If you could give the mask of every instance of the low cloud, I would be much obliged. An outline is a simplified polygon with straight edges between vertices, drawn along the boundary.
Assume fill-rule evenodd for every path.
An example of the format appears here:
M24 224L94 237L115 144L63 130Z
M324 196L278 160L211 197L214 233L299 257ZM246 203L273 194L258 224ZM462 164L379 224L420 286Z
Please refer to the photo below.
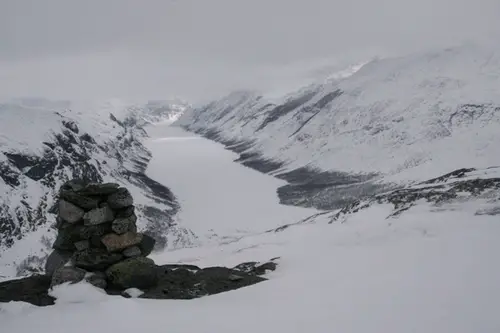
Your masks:
M3 97L34 95L57 98L163 98L179 96L192 100L208 99L244 87L268 89L294 84L343 63L349 58L354 62L377 55L406 53L428 48L452 45L463 41L493 38L500 30L500 2L496 0L295 0L143 0L89 0L83 1L61 0L7 0L2 2L0 14L0 93Z

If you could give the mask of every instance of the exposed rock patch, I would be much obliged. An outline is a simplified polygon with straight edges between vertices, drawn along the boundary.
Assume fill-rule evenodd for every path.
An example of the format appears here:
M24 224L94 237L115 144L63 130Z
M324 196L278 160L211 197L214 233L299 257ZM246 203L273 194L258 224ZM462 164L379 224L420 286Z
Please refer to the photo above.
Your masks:
M44 275L34 275L29 277L10 281L0 282L0 302L20 301L30 303L39 306L44 306L53 305L55 299L47 294L51 284L51 277Z
M331 223L342 219L348 215L369 207L374 204L392 204L393 210L388 217L395 217L410 209L414 206L421 200L425 201L434 205L440 205L454 201L466 200L471 197L478 198L482 198L486 201L492 204L500 200L500 178L496 177L487 177L487 172L492 172L496 170L500 170L497 166L480 171L472 168L466 169L459 169L441 176L403 189L399 189L374 196L366 200L358 200L348 205L332 216ZM473 172L485 172L486 174L481 176L486 178L479 178L479 174L475 176ZM491 210L497 209L492 207Z

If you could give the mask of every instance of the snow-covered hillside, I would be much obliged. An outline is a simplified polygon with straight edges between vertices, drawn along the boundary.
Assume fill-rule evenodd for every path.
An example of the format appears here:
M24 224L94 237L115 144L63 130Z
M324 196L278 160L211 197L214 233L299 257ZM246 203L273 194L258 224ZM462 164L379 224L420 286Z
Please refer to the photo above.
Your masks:
M173 104L169 102L156 102L143 105L131 105L116 100L97 103L57 101L49 101L41 99L21 99L0 103L0 260L3 264L22 265L21 269L36 269L47 253L55 231L50 228L55 221L56 208L54 200L61 183L72 178L81 178L96 182L108 181L120 183L132 190L137 204L140 227L156 237L159 246L175 247L192 243L192 233L176 225L172 217L179 208L176 199L169 189L146 176L145 171L152 154L143 144L147 135L143 128L146 124L175 117L185 108L184 104ZM20 263L28 257L31 262L27 267Z
M176 124L226 144L232 149L242 154L240 160L246 165L288 180L292 185L280 193L283 202L323 208L339 208L350 201L408 183L423 181L462 168L484 168L500 165L500 90L500 52L498 48L475 44L467 44L458 47L397 58L380 59L369 62L351 75L333 75L330 80L311 85L277 100L251 92L236 92L202 107L189 109Z

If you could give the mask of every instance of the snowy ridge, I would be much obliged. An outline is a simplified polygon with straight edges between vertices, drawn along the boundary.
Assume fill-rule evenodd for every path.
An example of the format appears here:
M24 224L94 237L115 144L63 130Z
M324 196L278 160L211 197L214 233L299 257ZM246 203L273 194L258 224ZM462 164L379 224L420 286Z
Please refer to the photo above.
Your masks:
M65 180L76 177L98 182L107 181L120 183L131 190L138 208L139 227L156 237L159 246L173 248L190 244L194 239L194 235L176 224L172 217L178 209L178 203L169 189L146 176L144 171L152 155L142 143L148 137L142 126L163 118L167 119L182 111L183 105L156 103L153 113L151 106L130 105L119 101L109 101L96 103L70 102L57 102L40 99L11 100L0 105L0 232L0 260L3 265L9 264L12 270L30 255L33 266L24 268L38 270L38 265L46 254L55 232L50 227L55 221L55 198L58 189ZM19 275L26 273L18 270Z
M387 183L406 183L410 181L422 181L464 167L484 168L500 164L497 144L500 140L500 93L497 88L500 83L500 50L484 45L469 44L435 52L396 58L371 61L349 76L311 85L286 96L279 103L252 92L238 92L199 108L193 108L184 113L177 124L193 131L215 137L220 141L244 141L248 143L245 153L258 153L259 157L284 163L272 170L279 173L304 167L328 171L344 172L352 174L378 174L377 180Z

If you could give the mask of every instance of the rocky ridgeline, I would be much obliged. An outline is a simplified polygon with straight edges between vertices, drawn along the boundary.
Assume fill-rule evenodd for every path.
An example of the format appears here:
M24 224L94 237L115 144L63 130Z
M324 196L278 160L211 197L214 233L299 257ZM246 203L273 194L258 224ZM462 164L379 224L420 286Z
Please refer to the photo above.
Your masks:
M147 235L137 232L137 218L134 212L133 198L128 190L114 183L94 184L84 184L74 180L63 185L60 190L59 197L57 224L58 235L53 245L54 250L47 260L46 267L46 274L52 277L52 286L67 282L77 282L84 279L100 288L107 288L108 284L113 287L126 289L136 283L124 281L115 272L129 265L145 265L154 266L154 261L145 258L153 249L155 242L153 238Z
M111 295L120 295L127 297L137 294L137 288L141 298L164 299L190 299L232 290L267 280L260 276L277 267L274 259L263 264L256 262L243 263L233 268L219 267L200 268L193 265L170 264L160 266L147 257L152 251L155 244L154 238L137 231L137 218L134 212L133 198L128 190L113 183L95 184L87 184L77 181L69 181L60 188L57 223L58 234L53 246L54 250L48 257L45 267L46 275L34 275L24 278L0 283L0 302L22 301L41 306L54 304L54 299L50 294L50 289L60 284L69 283L87 282Z

